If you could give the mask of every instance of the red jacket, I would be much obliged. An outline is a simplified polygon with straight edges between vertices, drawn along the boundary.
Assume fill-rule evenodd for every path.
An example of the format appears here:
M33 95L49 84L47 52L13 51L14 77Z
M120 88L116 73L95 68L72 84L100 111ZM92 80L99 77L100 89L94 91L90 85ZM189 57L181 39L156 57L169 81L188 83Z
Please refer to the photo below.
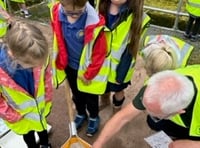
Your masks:
M16 109L12 107L2 93L0 88L0 117L9 122L16 122L22 118L23 118L23 114L22 116ZM25 94L29 96L31 96L28 92L17 84L4 70L0 68L0 76L1 74L0 81L0 85L3 87L7 87L11 89L15 90L19 92L19 94ZM45 95L45 101L47 102L51 102L53 94L52 93L53 89L52 84L52 77L51 68L49 64L48 66L45 70L44 75L45 75L44 79ZM35 94L35 96L38 92L38 88L40 79L41 71L42 71L41 67L37 67L33 69L34 80ZM31 99L35 99L33 95ZM21 98L22 100L24 99L22 98Z
M91 59L91 63L88 67L86 73L85 71L84 77L89 80L93 79L96 76L100 69L103 63L106 56L107 50L107 46L105 34L102 30L101 32L97 38L93 47L93 51ZM61 70L65 69L68 63L68 57L66 45L62 32L61 23L59 20L59 9L61 4L59 3L58 3L53 6L52 15L53 16L52 25L53 30L56 35L58 46L58 54L56 60L56 67ZM105 22L104 18L101 16L99 16L94 13L94 14L89 12L94 11L89 8L91 7L87 8L88 15L87 16L86 24L84 32L85 36L84 37L84 45L91 41L95 40L94 39L93 35L96 27L103 26L104 26Z

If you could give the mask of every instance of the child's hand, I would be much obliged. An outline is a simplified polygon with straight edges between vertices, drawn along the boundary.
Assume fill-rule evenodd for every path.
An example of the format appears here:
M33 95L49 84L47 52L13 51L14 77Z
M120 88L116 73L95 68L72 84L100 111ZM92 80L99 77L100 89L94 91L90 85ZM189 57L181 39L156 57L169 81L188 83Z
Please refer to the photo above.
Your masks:
M90 85L91 84L91 80L84 79L86 78L83 76L78 76L79 79L86 85Z

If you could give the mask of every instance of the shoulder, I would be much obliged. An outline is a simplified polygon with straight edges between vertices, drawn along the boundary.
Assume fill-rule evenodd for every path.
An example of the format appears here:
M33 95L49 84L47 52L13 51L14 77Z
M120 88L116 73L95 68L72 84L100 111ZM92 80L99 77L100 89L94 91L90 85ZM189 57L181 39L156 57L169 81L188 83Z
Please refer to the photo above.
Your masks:
M143 95L145 91L146 87L147 86L143 86L140 90L136 96L133 100L132 103L134 107L140 110L145 110L145 108L143 104L142 103Z

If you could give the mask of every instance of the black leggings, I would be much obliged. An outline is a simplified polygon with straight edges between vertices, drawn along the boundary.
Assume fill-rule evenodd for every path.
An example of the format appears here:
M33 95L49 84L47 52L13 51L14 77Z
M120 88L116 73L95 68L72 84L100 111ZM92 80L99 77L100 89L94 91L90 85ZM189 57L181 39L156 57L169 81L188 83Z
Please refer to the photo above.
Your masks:
M198 17L196 18L190 15L189 18L186 28L186 34L190 34L190 32L192 32L191 35L196 36L198 33L200 29L200 17Z
M77 85L77 75L78 71L73 69L69 67L67 67L67 69L65 71L67 75L67 78L73 94L73 100L76 106L76 109L79 115L87 115L87 111L89 112L89 116L92 118L96 118L97 117L99 112L98 101L98 95L92 94L87 93L79 91Z
M36 142L35 136L34 132L35 134L35 131L31 131L28 133L23 135L23 138L28 147L29 148L39 148L39 147ZM38 135L40 140L40 145L48 145L49 141L48 143L48 135L47 130L45 130L41 132L37 132Z

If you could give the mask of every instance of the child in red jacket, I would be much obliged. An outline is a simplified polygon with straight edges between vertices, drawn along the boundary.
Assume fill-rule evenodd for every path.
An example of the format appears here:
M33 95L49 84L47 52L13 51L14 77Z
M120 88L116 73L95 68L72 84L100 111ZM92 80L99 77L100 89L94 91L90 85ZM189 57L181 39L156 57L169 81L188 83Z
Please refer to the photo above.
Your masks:
M67 76L73 95L73 100L76 106L77 114L75 118L75 123L77 129L81 127L87 118L89 113L88 127L86 132L87 136L93 136L97 131L99 127L100 118L99 118L98 95L95 91L102 88L95 87L95 84L106 83L106 79L101 80L98 76L101 72L106 78L107 74L100 70L103 69L107 50L106 39L103 31L104 23L104 19L98 15L94 8L85 0L62 0L53 6L52 13L52 21L53 29L56 39L57 43L53 43L58 45L56 60L56 69L64 70ZM84 91L85 87L91 87L91 89ZM55 75L58 77L58 74Z

